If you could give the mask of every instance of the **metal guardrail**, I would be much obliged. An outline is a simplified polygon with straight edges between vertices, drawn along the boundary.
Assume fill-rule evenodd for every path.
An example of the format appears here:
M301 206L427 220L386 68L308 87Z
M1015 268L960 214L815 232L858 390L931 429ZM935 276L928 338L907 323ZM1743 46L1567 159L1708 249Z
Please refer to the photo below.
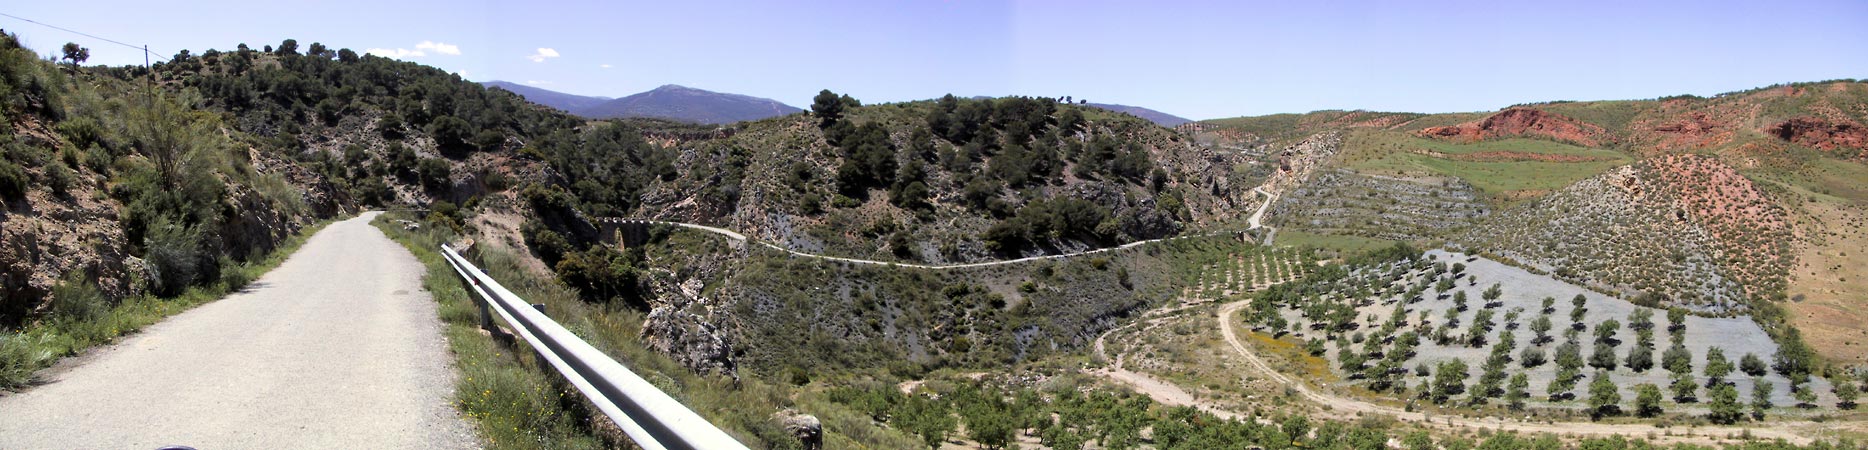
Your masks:
M496 313L592 403L615 423L637 444L646 449L746 449L748 448L615 360L576 336L544 313L509 291L446 245L441 245L441 252L455 270L479 297L482 327L492 329L492 313Z

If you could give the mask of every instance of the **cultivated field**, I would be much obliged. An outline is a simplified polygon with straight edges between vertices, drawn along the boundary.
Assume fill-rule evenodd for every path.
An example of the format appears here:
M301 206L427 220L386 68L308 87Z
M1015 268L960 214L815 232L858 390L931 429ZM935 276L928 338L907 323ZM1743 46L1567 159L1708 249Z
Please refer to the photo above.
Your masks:
M1715 318L1684 315L1683 328L1675 332L1666 310L1648 308L1488 259L1436 250L1416 259L1355 268L1339 279L1299 286L1279 300L1276 319L1262 313L1247 316L1258 331L1276 333L1279 329L1307 342L1311 351L1325 356L1347 382L1415 399L1426 393L1444 363L1458 360L1465 365L1464 394L1445 400L1449 403L1498 403L1508 376L1526 375L1531 406L1580 408L1598 369L1606 371L1629 404L1635 397L1637 384L1653 384L1667 392L1675 373L1664 364L1664 355L1677 341L1690 356L1690 370L1683 370L1698 386L1707 386L1707 353L1716 346L1735 368L1748 354L1768 363L1778 349L1768 335L1747 317ZM1772 403L1779 406L1796 405L1787 377L1766 370L1761 380L1772 385ZM1751 399L1753 375L1735 369L1722 379L1733 384L1742 399ZM1830 410L1836 401L1826 380L1811 378L1817 398L1810 406ZM1629 354L1643 348L1651 355L1643 368L1631 368ZM1649 315L1650 338L1641 339L1636 312ZM1487 363L1503 346L1504 363L1488 376ZM1574 344L1576 351L1570 369L1565 369L1561 349ZM1700 410L1696 403L1668 401L1667 409ZM1567 388L1550 383L1560 375L1581 378ZM1540 340L1534 324L1545 316L1551 325ZM1604 347L1613 353L1606 361L1594 355ZM1703 387L1693 395L1699 400L1709 396ZM1580 295L1583 300L1580 314L1572 302ZM1495 300L1485 293L1494 286L1499 290ZM1598 335L1604 327L1616 330ZM1407 342L1417 342L1409 352Z

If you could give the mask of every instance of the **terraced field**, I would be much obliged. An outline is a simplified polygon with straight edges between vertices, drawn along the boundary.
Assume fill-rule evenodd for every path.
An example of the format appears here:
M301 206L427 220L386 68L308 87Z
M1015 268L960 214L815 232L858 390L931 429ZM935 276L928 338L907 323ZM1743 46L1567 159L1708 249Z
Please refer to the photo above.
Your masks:
M1365 172L1399 175L1457 177L1486 194L1512 200L1538 196L1634 160L1627 155L1615 150L1588 148L1548 140L1512 138L1460 143L1424 138L1396 131L1371 131L1354 132L1346 139L1342 165Z
M1769 398L1775 406L1800 405L1792 392L1808 388L1817 395L1805 406L1828 408L1836 404L1829 382L1816 376L1803 383L1792 383L1795 377L1760 366L1745 369L1744 359L1772 360L1778 347L1750 317L1715 318L1686 315L1670 316L1667 310L1648 308L1488 259L1433 250L1421 258L1351 268L1346 273L1267 293L1246 316L1247 325L1259 333L1289 336L1306 342L1310 353L1327 358L1347 386L1357 386L1425 404L1496 406L1506 403L1507 380L1522 374L1525 406L1544 414L1570 417L1589 394L1587 379L1610 376L1624 399L1634 399L1636 385L1651 384L1671 393L1674 379L1690 380L1695 386L1712 386L1715 382L1731 384L1743 399L1750 399L1756 382L1773 385ZM1665 404L1666 410L1699 412L1710 391L1698 387ZM1452 396L1440 393L1441 371L1460 370L1459 387ZM1715 346L1728 367L1724 372L1710 368L1709 356ZM1768 414L1804 414L1802 409L1778 408ZM1668 352L1684 354L1683 362L1669 363Z
M1308 252L1291 248L1254 251L1230 254L1220 262L1203 266L1192 285L1182 290L1183 301L1200 301L1225 298L1242 293L1260 290L1272 285L1292 281L1316 269L1316 259Z
M1456 178L1408 178L1370 175L1342 169L1318 172L1310 182L1291 190L1269 212L1273 225L1329 234L1349 235L1390 240L1412 240L1442 235L1449 230L1462 228L1490 214L1492 209L1471 186Z

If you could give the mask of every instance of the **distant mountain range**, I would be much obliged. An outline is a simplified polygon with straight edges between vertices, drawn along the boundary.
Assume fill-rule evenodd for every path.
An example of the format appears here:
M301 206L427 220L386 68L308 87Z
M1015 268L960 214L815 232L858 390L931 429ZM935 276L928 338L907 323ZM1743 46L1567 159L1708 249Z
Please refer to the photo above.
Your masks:
M1172 127L1191 122L1192 120L1166 113L1142 107L1112 104L1087 103L1087 105L1111 111L1126 113L1155 123L1164 127Z
M583 96L558 92L506 81L489 81L482 84L488 87L495 87L509 91L519 95L532 102L573 113L577 111L596 106L615 99L609 97Z
M719 124L761 119L795 113L803 110L774 100L743 95L715 92L676 85L666 85L644 92L620 98L583 96L558 92L504 81L490 81L482 84L507 90L536 103L560 109L575 115L596 119L635 117L649 117L708 124Z

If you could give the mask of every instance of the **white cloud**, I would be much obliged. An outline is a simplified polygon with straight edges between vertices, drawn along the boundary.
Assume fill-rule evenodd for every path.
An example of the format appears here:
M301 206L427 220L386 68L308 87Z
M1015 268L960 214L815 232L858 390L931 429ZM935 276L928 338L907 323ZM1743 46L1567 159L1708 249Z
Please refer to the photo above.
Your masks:
M547 59L560 57L560 54L555 50L551 48L538 48L535 54L526 56L526 58L538 63L542 63Z
M454 72L463 79L468 79L470 76L468 71L464 70L459 70L461 71Z
M549 81L533 80L527 80L524 84L537 86L538 85L546 85L553 84Z
M599 67L602 68L609 69L607 68L612 68L612 65L608 64L600 64Z
M432 51L439 54L454 55L460 55L461 53L457 45L427 41L423 41L414 47L419 51Z
M413 50L402 48L389 49L381 48L368 48L363 53L389 58L402 59L425 56L427 54L420 50Z
M430 41L423 41L414 46L414 49L402 48L367 48L364 53L390 58L403 59L428 56L430 53L446 55L460 55L461 51L457 45Z

